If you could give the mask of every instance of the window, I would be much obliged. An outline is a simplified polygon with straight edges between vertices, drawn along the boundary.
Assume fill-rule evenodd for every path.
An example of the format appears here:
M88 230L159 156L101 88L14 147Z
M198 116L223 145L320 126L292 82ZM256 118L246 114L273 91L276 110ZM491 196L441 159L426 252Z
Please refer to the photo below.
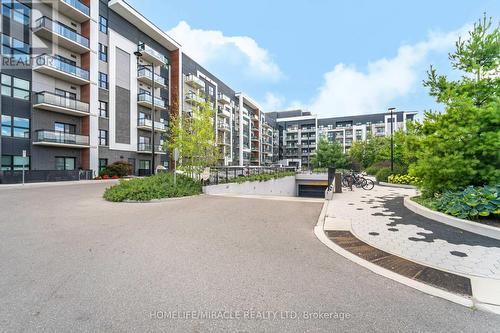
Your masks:
M150 168L150 161L148 160L140 160L139 163L139 169L145 170L149 170Z
M99 87L104 89L108 89L108 75L104 73L100 72L99 73Z
M17 98L26 100L30 101L30 82L19 78L4 74L1 74L1 95Z
M21 156L2 155L1 160L1 170L3 171L22 170L24 165L24 170L29 170L30 168L30 158L29 156L25 158Z
M104 118L108 118L108 103L103 101L99 101L99 116Z
M14 116L2 115L1 118L1 135L6 136L20 138L30 138L30 120L25 118L15 117Z
M107 62L108 60L108 47L100 43L99 44L99 59L102 61Z
M1 47L2 53L4 57L11 57L17 61L22 61L23 63L27 63L29 59L30 50L30 46L21 41L7 35L1 35Z
M99 145L102 146L107 146L108 144L108 131L104 130L99 130Z
M24 25L30 25L30 8L19 2L15 0L10 1L2 1L2 14L11 19Z
M56 88L55 90L55 94L59 96L63 97L67 99L76 100L76 93L69 92L61 89Z
M59 122L55 122L54 125L54 130L58 132L61 132L69 134L76 134L76 126L72 124L63 123Z
M207 87L210 89L208 89L209 91L209 95L213 96L214 94L214 88L211 86Z
M104 170L107 167L108 163L108 159L101 158L100 160L99 158L99 170L100 172Z
M108 21L105 17L101 16L99 16L99 31L100 31L106 34L108 33Z
M73 157L56 157L55 160L55 169L58 170L75 170L75 158Z

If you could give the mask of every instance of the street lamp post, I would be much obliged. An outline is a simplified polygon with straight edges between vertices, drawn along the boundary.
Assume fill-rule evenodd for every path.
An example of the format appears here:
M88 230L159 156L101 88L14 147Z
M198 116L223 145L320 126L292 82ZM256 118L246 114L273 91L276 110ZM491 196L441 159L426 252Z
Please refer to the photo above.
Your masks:
M393 136L394 124L393 126L394 121L393 117L393 113L395 109L396 108L392 107L388 109L390 111L391 127L391 167L391 173L395 172L394 171L394 141Z
M151 120L152 124L151 145L151 171L150 169L151 175L155 175L155 77L154 66L153 64L147 65L142 64L143 67L151 67L152 79L152 103ZM137 63L139 66L139 60L142 56L142 54L139 50L133 53L135 54L137 58Z

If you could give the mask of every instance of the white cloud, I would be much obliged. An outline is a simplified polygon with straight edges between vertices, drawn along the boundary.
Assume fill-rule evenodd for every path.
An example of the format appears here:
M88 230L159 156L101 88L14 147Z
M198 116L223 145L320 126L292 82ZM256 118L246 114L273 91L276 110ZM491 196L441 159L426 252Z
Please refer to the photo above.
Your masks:
M167 32L170 35L181 44L185 53L205 66L215 63L224 62L226 65L231 64L237 66L242 69L245 76L260 80L277 81L283 76L281 71L277 64L273 62L267 50L259 46L255 40L246 36L226 36L220 31L211 30L193 29L186 21L181 21L173 28Z
M413 45L404 45L399 48L396 56L389 59L383 58L368 64L366 71L361 71L353 65L348 65L341 63L336 65L333 70L324 75L324 82L309 108L312 112L322 116L336 116L362 114L380 112L386 109L397 98L407 96L421 81L421 74L429 65L423 62L431 52L440 52L449 51L453 46L458 36L463 34L467 27L463 27L459 30L447 33L430 33L427 40Z
M271 92L266 92L264 102L258 104L262 105L261 106L263 110L268 111L274 111L281 110L283 107L284 98L281 96Z

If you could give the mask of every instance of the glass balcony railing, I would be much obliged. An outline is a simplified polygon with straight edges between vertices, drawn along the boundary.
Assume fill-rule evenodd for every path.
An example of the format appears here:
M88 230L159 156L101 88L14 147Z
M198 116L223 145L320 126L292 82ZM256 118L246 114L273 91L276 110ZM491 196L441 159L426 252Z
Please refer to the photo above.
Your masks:
M155 58L159 61L164 64L166 64L168 63L168 59L162 54L149 46L143 43L140 43L138 46L138 51L148 54Z
M88 113L89 111L89 104L78 100L72 99L52 93L43 91L45 92L39 92L35 94L35 99L34 104L46 104L58 107L70 109L76 111Z
M88 16L90 15L90 8L80 1L76 0L61 0L84 14Z
M151 104L153 103L153 100L151 95L147 93L139 93L138 96L138 102L143 102ZM154 100L154 105L158 107L165 108L165 102L163 99L155 97Z
M46 28L56 34L71 40L79 44L84 47L89 48L89 39L81 35L70 29L64 25L45 16L43 16L35 21L34 29L42 28Z
M89 80L89 72L79 67L65 62L53 56L43 54L35 58L34 66L46 66L63 72L77 77L85 80Z
M143 67L138 69L138 77L145 77L152 81L152 76L153 78L152 72L150 69ZM162 85L162 86L166 86L166 79L163 77L155 73L154 75L154 79L156 83Z
M138 147L137 151L140 152L147 152L151 153L152 149L152 145L149 143L138 143ZM162 153L166 152L162 145L155 145L155 153Z
M66 144L88 146L89 144L89 136L77 134L68 133L60 131L50 130L35 130L35 136L34 141L41 143L51 143Z
M138 120L138 126L140 126L152 128L152 119L140 118ZM162 122L156 122L155 120L155 130L157 130L164 131L166 128L166 124Z

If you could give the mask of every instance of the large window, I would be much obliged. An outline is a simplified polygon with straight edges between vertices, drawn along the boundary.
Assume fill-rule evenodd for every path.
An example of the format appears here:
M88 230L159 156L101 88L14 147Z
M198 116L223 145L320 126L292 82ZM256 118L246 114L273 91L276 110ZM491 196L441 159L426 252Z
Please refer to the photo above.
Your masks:
M100 43L99 44L99 59L102 61L107 62L108 60L108 47Z
M75 100L76 100L76 93L71 92L56 88L55 90L55 94L59 96L61 96L68 99Z
M28 26L30 23L30 8L23 4L22 4L16 0L6 1L2 0L2 14L10 19L20 23Z
M58 122L55 122L54 125L54 130L56 131L65 133L70 134L76 134L76 125Z
M30 52L30 46L21 41L7 35L1 34L1 49L3 57L11 57L17 61L21 61L24 63L28 63Z
M108 89L108 75L104 73L100 72L99 73L99 87L104 89Z
M149 170L150 168L150 161L148 160L139 160L139 169L144 170Z
M30 82L16 77L4 74L1 74L1 95L17 98L26 100L30 101Z
M3 171L22 170L23 168L23 164L25 170L29 170L30 168L30 157L23 158L22 156L2 155L1 160L1 170Z
M55 169L58 170L75 170L76 159L73 157L56 157L55 160Z
M99 145L102 146L108 146L108 131L104 130L99 130Z
M6 136L20 138L30 138L30 120L26 118L23 118L6 115L1 115L1 135Z
M106 34L108 33L108 21L105 17L101 16L99 16L99 31L100 31Z
M99 116L104 118L108 118L108 103L103 101L99 101Z

